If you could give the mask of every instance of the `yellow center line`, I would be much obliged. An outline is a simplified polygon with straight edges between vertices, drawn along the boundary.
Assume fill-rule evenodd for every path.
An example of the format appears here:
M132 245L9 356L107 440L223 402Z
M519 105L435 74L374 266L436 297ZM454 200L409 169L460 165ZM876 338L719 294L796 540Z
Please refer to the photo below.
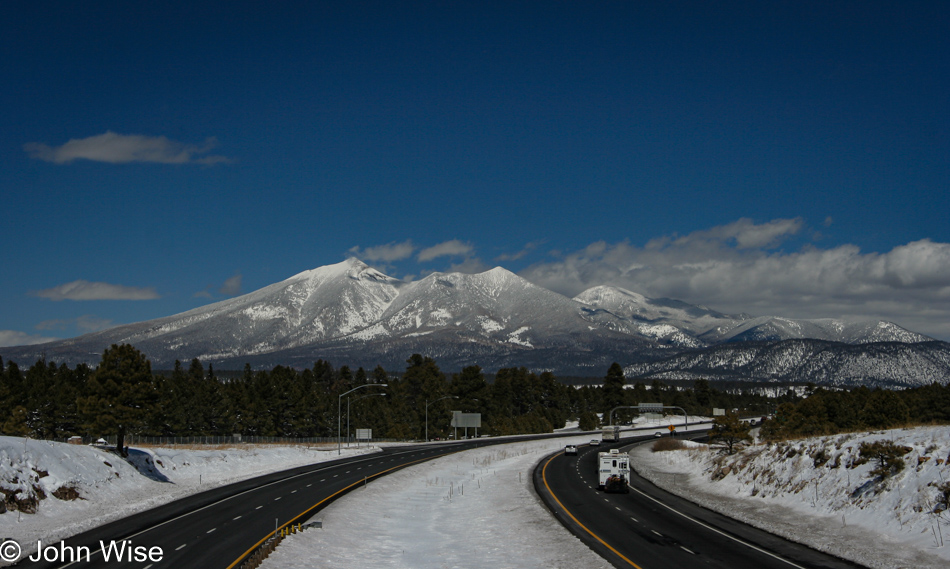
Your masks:
M282 529L291 525L299 519L326 502L355 486L363 483L366 481L357 481L339 490L315 504L289 521L272 531L246 551L242 555L225 569L232 569L240 563L256 549ZM393 467L365 477L366 480L380 476L393 470L403 468L418 462L431 460L434 457L426 457L426 458L414 460L398 466ZM439 457L446 456L460 452L462 450L458 450L439 455Z
M542 470L542 477L545 487L551 496L562 510L573 520L575 524L581 528L592 537L630 565L637 569L643 569L622 554L585 526L563 505L554 493L548 483L546 476L546 470L551 461L558 457L561 453L557 453L546 462Z

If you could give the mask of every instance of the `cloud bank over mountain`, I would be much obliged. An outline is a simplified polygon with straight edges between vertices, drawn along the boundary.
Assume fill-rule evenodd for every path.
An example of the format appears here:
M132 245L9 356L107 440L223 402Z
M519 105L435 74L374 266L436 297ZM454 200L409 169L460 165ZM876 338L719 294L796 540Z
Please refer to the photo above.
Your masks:
M797 318L875 316L936 337L950 338L950 244L923 239L902 245L883 253L862 253L857 246L849 244L823 249L811 244L790 252L779 248L786 240L804 231L801 219L778 219L760 225L742 218L738 222L684 235L655 238L641 247L625 241L617 243L596 242L579 251L560 255L557 260L536 263L519 272L520 277L570 297L592 286L604 284L620 287L654 297L678 298L724 311L758 314L781 314Z

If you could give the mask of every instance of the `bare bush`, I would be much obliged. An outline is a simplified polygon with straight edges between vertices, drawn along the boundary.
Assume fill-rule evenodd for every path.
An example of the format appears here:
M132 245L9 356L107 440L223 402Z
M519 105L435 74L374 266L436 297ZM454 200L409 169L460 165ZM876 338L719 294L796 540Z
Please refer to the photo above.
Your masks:
M686 445L680 440L672 438L662 438L656 441L655 441L651 448L652 452L656 452L687 449Z

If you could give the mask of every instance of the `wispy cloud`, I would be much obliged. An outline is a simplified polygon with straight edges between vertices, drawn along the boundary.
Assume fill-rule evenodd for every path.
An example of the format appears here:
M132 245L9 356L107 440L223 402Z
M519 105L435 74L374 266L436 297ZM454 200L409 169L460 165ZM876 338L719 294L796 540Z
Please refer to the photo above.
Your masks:
M239 273L227 279L219 289L218 293L228 296L236 296L241 294L242 290L242 275Z
M82 301L87 300L149 300L161 298L153 287L144 288L134 287L98 282L91 282L83 280L78 280L52 288L31 292L30 295L55 301L68 300Z
M32 335L17 331L9 330L0 330L0 347L12 346L31 345L40 344L56 340L59 338L45 337L37 335Z
M611 244L597 241L582 250L562 256L559 260L534 264L519 274L528 280L570 296L596 285L610 284L655 297L671 297L725 311L806 318L827 317L857 318L870 317L887 319L914 330L939 337L950 337L950 243L938 243L927 239L908 243L883 253L863 253L852 243L822 250L811 244L791 253L773 249L803 229L800 219L783 219L757 225L747 220L686 235L657 238L640 248L627 242Z
M72 319L59 319L43 321L36 325L36 330L68 330L74 328L78 330L82 333L88 333L103 330L115 326L115 321L90 315L85 315Z
M361 250L359 246L355 246L348 250L350 254L364 261L388 263L409 258L415 250L415 248L410 239L400 243L393 242L388 244L370 247Z
M207 154L217 145L217 140L212 137L206 139L202 145L187 144L171 140L164 136L126 135L108 131L103 134L81 139L72 139L60 146L51 146L42 143L32 142L26 144L22 147L32 158L63 165L79 159L116 164L138 162L173 164L193 163L206 165L230 162L228 157Z
M242 294L243 286L243 277L239 272L233 276L225 280L220 286L216 284L209 284L202 290L195 293L192 297L201 298L213 299L215 296L214 291L216 290L217 294L232 297Z
M455 239L441 243L437 245L421 250L417 256L418 262L425 262L437 258L445 256L465 256L469 255L474 251L474 247L470 244Z
M472 258L467 258L460 263L452 264L447 270L447 272L455 272L467 274L477 274L491 269L491 267L482 262L480 258L474 257Z
M803 222L802 218L786 219L778 219L762 224L755 224L753 220L742 218L730 224L692 233L686 236L675 239L674 243L679 246L684 246L698 242L718 243L727 244L732 243L738 249L766 249L774 247L790 236L798 234L802 230Z
M541 241L527 243L519 252L512 254L502 254L495 258L498 261L509 261L518 260L522 258L537 249L543 242Z

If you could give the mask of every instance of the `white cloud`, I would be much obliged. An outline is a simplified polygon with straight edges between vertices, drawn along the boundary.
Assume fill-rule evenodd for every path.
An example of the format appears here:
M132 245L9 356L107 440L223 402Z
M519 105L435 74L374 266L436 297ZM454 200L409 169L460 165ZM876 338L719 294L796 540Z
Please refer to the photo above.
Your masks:
M420 251L417 258L419 262L425 262L439 257L448 256L467 256L474 250L473 246L455 239L441 243L437 245L424 249Z
M57 338L46 337L35 335L30 335L22 332L10 330L0 330L0 347L28 345L32 345L44 343L59 339Z
M885 253L862 253L857 246L847 244L824 250L810 245L794 252L771 251L784 238L800 232L803 223L796 218L756 225L746 220L681 237L666 237L652 240L642 248L626 242L610 244L600 241L556 261L535 264L521 272L521 277L572 297L590 286L606 284L623 287L649 296L674 298L724 311L806 318L829 317L859 318L883 318L928 335L950 338L950 244L923 240L901 245Z
M355 246L350 249L349 253L358 258L364 261L374 262L381 261L386 263L405 259L409 257L413 254L415 248L410 239L400 243L392 243L371 247L361 250L359 246Z
M152 287L142 288L81 280L77 280L53 288L31 292L31 295L56 301L67 300L149 300L161 298Z
M220 288L218 293L228 296L236 296L242 293L242 275L239 273L226 280Z
M64 164L80 159L117 164L121 163L142 162L173 164L195 163L207 165L231 161L227 157L216 155L207 155L217 144L217 140L213 137L206 139L203 145L187 144L171 140L164 136L123 135L108 130L106 133L82 139L72 139L62 145L57 147L35 142L27 143L22 147L33 158L58 164Z

